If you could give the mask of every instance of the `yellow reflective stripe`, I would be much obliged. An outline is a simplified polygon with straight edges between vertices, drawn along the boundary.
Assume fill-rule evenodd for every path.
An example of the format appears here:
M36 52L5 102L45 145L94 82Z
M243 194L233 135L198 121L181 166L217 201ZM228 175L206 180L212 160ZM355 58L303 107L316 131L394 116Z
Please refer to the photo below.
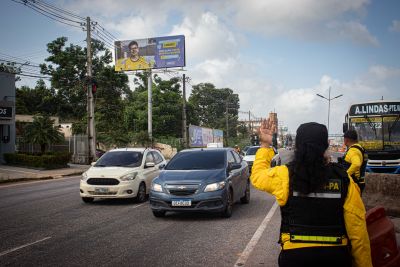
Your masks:
M320 236L314 236L296 235L291 235L291 241L295 241L312 242L317 242L330 243L334 243L341 242L342 237L338 237Z

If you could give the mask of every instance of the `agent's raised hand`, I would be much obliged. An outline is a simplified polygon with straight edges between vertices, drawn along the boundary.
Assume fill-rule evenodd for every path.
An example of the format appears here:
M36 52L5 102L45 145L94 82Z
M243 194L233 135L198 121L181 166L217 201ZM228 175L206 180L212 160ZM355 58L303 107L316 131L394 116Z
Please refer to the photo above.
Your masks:
M269 118L267 119L263 119L261 123L261 125L258 130L258 133L260 141L260 146L263 147L269 147L272 145L272 141L273 135L276 131L276 125L275 121L274 121Z

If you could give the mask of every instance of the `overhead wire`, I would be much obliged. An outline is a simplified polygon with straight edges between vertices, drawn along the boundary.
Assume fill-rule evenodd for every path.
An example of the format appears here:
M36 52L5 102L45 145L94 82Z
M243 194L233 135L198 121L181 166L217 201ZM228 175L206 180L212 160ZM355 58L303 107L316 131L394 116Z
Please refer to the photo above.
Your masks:
M51 16L46 14L47 13L42 12L34 7L29 5L27 5L22 2L20 2L16 0L11 0L11 1L21 4L23 4L29 8L30 8L35 11L51 19L66 25L74 27L81 28L81 26L74 25L63 21L59 19L52 17Z

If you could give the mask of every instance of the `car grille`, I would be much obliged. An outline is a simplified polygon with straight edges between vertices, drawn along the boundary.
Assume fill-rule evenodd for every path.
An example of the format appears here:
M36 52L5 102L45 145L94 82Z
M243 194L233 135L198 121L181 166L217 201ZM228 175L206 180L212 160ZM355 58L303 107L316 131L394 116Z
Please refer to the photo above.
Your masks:
M93 185L117 185L119 184L119 180L112 178L89 178L87 181L88 184Z
M196 193L199 187L199 184L181 184L175 185L167 184L165 187L168 192L172 195L181 196L185 196L192 195Z

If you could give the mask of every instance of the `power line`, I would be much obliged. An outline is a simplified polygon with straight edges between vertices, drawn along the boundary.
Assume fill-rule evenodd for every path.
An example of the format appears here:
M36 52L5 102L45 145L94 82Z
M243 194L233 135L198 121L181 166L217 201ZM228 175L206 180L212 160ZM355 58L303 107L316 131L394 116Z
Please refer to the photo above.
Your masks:
M53 5L46 2L39 0L34 1L37 3L41 3L41 4L46 6L50 8L58 11L67 15L69 15L76 18L83 20L85 20L85 18L71 12L67 10L59 8Z
M61 23L72 27L81 28L82 25L81 24L83 23L77 22L80 26L71 24L71 23L66 22L56 18L54 18L59 16L56 16L50 12L43 11L45 12L39 11L43 9L41 9L33 5L30 5L26 2L22 2L15 0L10 0L17 3L22 4L43 15L51 19ZM23 0L25 1L27 0ZM53 16L55 17L52 17Z

